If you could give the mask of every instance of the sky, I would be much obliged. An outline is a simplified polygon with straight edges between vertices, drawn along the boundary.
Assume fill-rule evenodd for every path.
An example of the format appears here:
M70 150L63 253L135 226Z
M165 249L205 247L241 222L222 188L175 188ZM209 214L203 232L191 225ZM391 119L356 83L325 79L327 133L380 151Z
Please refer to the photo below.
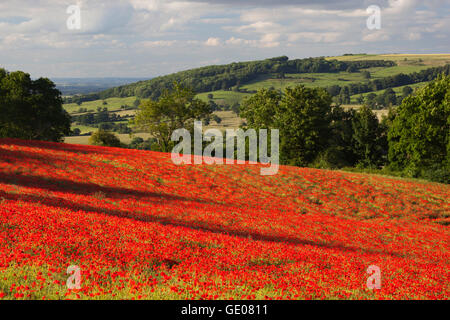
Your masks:
M297 58L340 55L346 53L450 53L450 0L341 0L121 0L0 0L0 66L10 71L22 70L36 77L153 77L201 66L262 59L285 55L292 59ZM367 11L368 6L376 6L380 8L379 20L375 11ZM80 9L79 13L67 9L74 6ZM374 28L376 21L380 21L379 28Z

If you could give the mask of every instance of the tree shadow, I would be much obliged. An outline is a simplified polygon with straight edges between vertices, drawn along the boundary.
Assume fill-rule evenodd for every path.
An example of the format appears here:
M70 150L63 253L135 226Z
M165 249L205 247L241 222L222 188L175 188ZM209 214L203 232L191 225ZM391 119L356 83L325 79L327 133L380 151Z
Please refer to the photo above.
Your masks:
M245 239L250 237L254 240L261 241L284 243L295 245L307 245L343 251L358 252L372 254L382 254L403 257L403 255L393 252L381 252L376 250L347 246L341 243L333 244L307 240L292 236L282 236L252 231L242 231L211 222L199 222L182 220L178 218L140 214L123 210L115 209L100 208L87 204L82 204L58 197L51 197L43 198L35 195L13 194L0 191L0 199L19 200L42 204L57 208L64 208L72 210L79 210L140 221L157 223L179 227L183 227L213 233L230 235ZM92 196L93 193L100 192L104 193L107 198L127 199L133 197L142 199L150 198L154 203L172 201L177 202L194 202L225 207L233 207L232 205L215 202L203 199L194 199L175 195L108 186L102 186L92 183L71 181L73 180L29 175L25 176L20 174L0 172L0 184L3 183L32 188L36 187L55 192L63 192ZM36 141L26 141L15 139L0 139L0 144L11 144L23 146L50 149L67 152L106 154L116 154L115 149L111 152L106 148L101 148ZM62 159L47 154L42 156L36 153L21 151L0 149L0 157L18 159L33 159L48 162ZM79 163L64 157L64 162L68 164L79 165Z
M103 193L107 198L122 199L128 199L131 197L142 199L149 198L172 201L190 201L209 204L219 204L205 199L194 199L177 195L131 189L120 187L102 186L92 183L82 182L78 182L70 180L57 178L49 178L38 176L29 175L25 176L20 174L8 173L0 172L0 184L7 184L30 188L37 188L52 192L61 192L72 193L81 195L90 196L95 193Z
M250 238L255 241L260 241L280 243L286 243L292 245L306 245L345 252L356 252L364 254L388 255L396 257L404 257L404 255L394 252L360 248L351 246L347 246L341 243L336 243L332 244L303 239L297 237L266 234L252 230L246 231L241 231L215 223L207 222L186 221L173 217L167 217L155 215L147 215L142 212L133 212L116 209L102 208L95 207L88 204L82 204L73 202L66 199L56 197L50 198L42 198L35 195L15 194L11 194L0 190L0 199L14 200L15 201L20 200L33 203L37 203L56 208L63 208L71 210L91 212L104 215L134 220L134 221L156 223L177 227L180 227L207 232L232 236L247 240Z
M48 149L56 151L69 152L87 154L93 153L98 154L113 155L118 153L116 152L131 151L140 151L138 150L126 149L122 148L102 147L86 145L81 145L62 143L44 141L32 140L24 140L12 138L8 138L4 139L0 139L0 144L8 144L31 148L44 149Z

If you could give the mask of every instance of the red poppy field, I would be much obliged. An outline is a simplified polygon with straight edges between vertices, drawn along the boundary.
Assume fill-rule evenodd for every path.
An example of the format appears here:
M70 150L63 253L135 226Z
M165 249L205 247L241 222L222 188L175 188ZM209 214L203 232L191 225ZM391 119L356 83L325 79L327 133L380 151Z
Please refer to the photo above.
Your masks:
M276 176L259 176L260 165L173 165L169 154L133 150L2 139L0 143L0 299L448 299L449 295L450 186L440 184L370 175L282 166ZM381 272L381 289L367 288L367 267L377 265ZM67 289L68 266L78 266L81 271L81 289Z

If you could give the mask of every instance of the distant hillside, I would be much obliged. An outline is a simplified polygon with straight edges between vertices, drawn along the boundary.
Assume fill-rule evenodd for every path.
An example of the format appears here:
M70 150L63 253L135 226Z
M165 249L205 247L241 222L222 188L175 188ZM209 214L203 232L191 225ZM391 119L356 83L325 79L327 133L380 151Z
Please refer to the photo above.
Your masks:
M140 78L116 78L111 77L107 78L52 78L51 80L55 83L58 90L60 90L63 96L83 94L88 94L103 91L113 87L124 85L132 83L143 80L145 79Z
M159 97L163 91L171 87L175 81L180 83L184 86L192 87L198 93L220 90L229 90L234 87L238 87L242 85L258 79L262 76L274 76L281 79L287 74L316 73L336 73L344 71L352 72L356 72L362 69L377 67L391 67L396 65L395 62L380 60L349 61L327 60L323 57L291 60L285 56L265 60L248 62L232 63L227 65L209 66L180 72L155 78L147 81L142 81L128 85L120 86L103 91L99 93L76 97L67 100L68 103L79 101L89 101L114 97L123 97L136 96L140 98L150 98L155 99Z

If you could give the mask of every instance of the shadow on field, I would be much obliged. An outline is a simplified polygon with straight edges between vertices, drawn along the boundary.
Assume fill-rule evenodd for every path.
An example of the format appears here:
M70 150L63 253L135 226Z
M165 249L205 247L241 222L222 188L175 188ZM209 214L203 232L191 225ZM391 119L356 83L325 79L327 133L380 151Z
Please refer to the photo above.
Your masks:
M142 199L151 198L155 200L183 201L200 203L215 204L211 201L195 199L164 193L160 193L108 186L102 186L92 183L86 183L63 179L55 178L48 178L40 176L35 176L29 175L25 176L21 174L5 173L0 171L0 184L8 184L23 187L45 189L45 191L56 192L64 192L88 196L93 196L94 193L103 194L105 198L118 199L128 199L132 197Z
M292 236L280 236L262 233L250 230L246 231L236 230L232 228L210 222L206 223L205 222L187 221L176 218L171 218L154 215L147 215L144 208L140 211L128 211L116 209L101 208L85 204L81 204L62 198L55 197L43 198L35 195L17 194L10 194L0 190L0 200L3 198L9 200L30 202L57 208L63 208L76 211L82 211L89 212L121 218L130 219L141 222L159 223L159 224L185 228L218 234L223 234L248 240L250 238L255 241L263 241L280 243L284 243L292 245L306 245L318 247L326 249L333 249L345 252L359 252L365 254L375 254L388 255L398 257L404 257L404 255L393 252L380 251L349 246L346 246L341 243L331 244L302 239ZM175 200L179 200L170 196L166 199Z
M102 154L116 154L118 150L127 151L131 149L115 148L107 148L85 145L78 145L62 143L42 141L30 140L24 140L18 139L8 138L6 139L0 139L0 144L8 144L26 147L29 148L48 149L58 151L70 152L87 154L91 153Z
M250 230L246 231L237 230L231 227L209 222L186 221L178 218L168 218L163 216L149 215L145 213L145 208L135 208L141 212L135 210L131 211L103 208L79 203L60 197L41 197L37 195L0 192L0 199L17 200L44 205L56 208L63 208L76 211L83 211L129 219L137 221L156 223L220 234L225 234L245 239L251 238L252 240L283 243L294 245L307 245L330 249L336 249L341 251L358 252L372 254L381 254L404 257L394 252L386 252L349 246L340 243L334 244L318 242L299 238L294 236L279 236ZM19 172L15 173L0 172L0 183L9 184L31 188L39 188L51 192L69 193L88 196L101 192L106 198L115 199L127 199L134 197L144 200L146 198L156 204L160 202L175 201L180 206L196 204L219 205L223 207L230 207L229 205L201 199L196 199L163 193L157 193L124 188L98 185L93 183L81 182L58 178L48 178L40 176L23 175ZM37 141L25 141L13 139L0 139L0 145L9 143L26 147L32 147L79 153L114 154L105 148L101 148L53 143L45 143ZM54 161L63 161L68 166L79 166L80 162L47 154L42 156L37 152L29 152L16 150L12 151L0 148L0 158L7 162L22 161L26 164L35 159L37 163L50 163Z

